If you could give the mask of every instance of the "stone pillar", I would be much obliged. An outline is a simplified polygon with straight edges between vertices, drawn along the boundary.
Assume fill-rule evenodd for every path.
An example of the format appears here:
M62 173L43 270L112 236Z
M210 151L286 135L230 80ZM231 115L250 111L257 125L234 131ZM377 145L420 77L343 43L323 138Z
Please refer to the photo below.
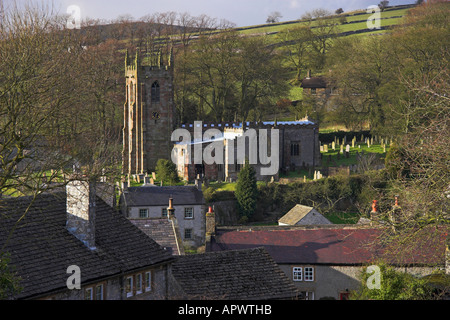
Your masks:
M95 187L95 182L83 181L75 180L68 183L66 187L67 198L66 203L66 213L67 211L66 227L70 233L71 233L81 241L89 248L92 250L96 249L95 244L95 198L96 194Z

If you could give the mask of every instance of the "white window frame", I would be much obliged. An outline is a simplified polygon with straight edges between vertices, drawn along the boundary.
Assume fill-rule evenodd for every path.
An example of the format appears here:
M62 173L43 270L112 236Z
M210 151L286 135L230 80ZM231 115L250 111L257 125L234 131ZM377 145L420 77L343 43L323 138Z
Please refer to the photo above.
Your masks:
M194 217L194 208L192 207L185 207L184 210L184 218L187 219L193 219ZM187 212L187 210L190 210L190 213ZM186 215L189 214L189 216Z
M303 281L303 268L301 267L293 267L292 272L293 281Z
M314 300L314 291L306 291L305 294L305 299L308 300Z
M147 208L139 208L139 218L148 218L149 216L149 209ZM142 216L141 211L144 212L145 212L145 216Z
M314 281L314 267L304 267L304 281Z
M136 275L136 294L140 294L143 293L143 280L142 273L141 275L140 273Z
M162 208L161 210L161 214L162 218L166 218L168 217L168 213L167 208Z
M93 293L94 291L92 287L91 287L84 289L84 300L94 300L94 295ZM87 294L88 293L90 294ZM90 299L87 299L88 298Z
M95 286L95 300L104 300L104 288L103 284L102 284ZM97 296L97 290L100 288L101 295L99 299Z
M145 292L148 292L152 290L152 276L151 271L147 271L149 272L145 272L145 279L144 277L145 285Z
M133 276L128 276L126 279L126 283L125 287L126 293L127 298L133 296ZM128 291L128 287L129 285L129 289Z

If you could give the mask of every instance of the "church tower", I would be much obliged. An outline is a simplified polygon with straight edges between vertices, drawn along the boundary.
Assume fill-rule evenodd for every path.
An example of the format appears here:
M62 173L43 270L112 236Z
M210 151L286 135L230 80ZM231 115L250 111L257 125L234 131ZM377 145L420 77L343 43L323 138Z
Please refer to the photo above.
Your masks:
M130 59L127 51L125 59L126 101L124 107L123 148L123 174L128 175L145 173L154 170L158 159L170 159L172 147L171 135L175 125L175 111L173 99L173 52L171 51L165 65L160 51L156 54L142 53L138 49L134 58Z

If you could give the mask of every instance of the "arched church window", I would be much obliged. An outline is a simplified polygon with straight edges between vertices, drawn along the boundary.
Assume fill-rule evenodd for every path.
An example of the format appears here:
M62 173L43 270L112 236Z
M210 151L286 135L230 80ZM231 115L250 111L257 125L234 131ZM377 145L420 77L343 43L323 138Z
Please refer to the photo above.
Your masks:
M154 102L159 102L160 100L160 87L158 81L156 81L152 84L151 91L151 101Z

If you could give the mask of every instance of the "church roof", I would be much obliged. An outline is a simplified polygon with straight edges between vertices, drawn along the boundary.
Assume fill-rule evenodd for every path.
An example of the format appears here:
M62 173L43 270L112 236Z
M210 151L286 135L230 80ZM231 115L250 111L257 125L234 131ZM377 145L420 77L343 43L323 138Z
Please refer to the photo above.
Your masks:
M297 120L295 121L277 121L277 125L310 125L308 124L314 125L314 122L313 122L309 120ZM263 124L266 125L274 125L275 123L275 121L264 121Z

